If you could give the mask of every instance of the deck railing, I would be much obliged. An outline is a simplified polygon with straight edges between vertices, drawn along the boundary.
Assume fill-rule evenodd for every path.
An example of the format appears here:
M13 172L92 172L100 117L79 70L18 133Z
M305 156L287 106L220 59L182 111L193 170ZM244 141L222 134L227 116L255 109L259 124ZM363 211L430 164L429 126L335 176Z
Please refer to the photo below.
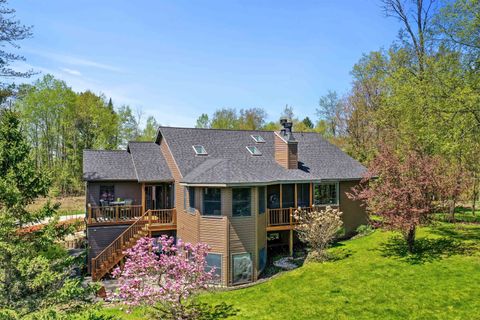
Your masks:
M267 226L271 227L278 226L292 226L298 223L295 217L295 212L298 208L289 208L283 208L267 209L267 213L268 217ZM316 207L302 207L301 210L303 211L310 212L316 209Z
M91 260L92 279L95 281L103 277L117 262L119 260L124 256L124 250L134 245L133 239L139 234L141 230L145 228L151 216L149 211L147 211L125 230L109 245L95 257Z
M88 206L88 215L87 220L88 224L118 223L135 221L143 214L143 210L141 205L120 205L116 206Z
M148 210L150 211L149 216L149 223L152 224L176 224L176 212L175 208L171 208L173 209L162 209Z

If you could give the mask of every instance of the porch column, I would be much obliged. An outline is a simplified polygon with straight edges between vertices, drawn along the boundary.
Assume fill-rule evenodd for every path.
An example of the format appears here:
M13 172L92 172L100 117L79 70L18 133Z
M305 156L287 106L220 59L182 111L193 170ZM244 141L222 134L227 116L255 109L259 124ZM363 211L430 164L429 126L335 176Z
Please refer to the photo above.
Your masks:
M310 191L310 200L309 198L310 207L314 206L313 205L313 183L310 183L310 187L309 185Z
M145 211L145 183L142 183L142 197L141 201L142 209L142 215Z
M282 195L283 193L282 188L282 184L279 184L279 196L280 202L279 207L282 208L283 208L283 200Z

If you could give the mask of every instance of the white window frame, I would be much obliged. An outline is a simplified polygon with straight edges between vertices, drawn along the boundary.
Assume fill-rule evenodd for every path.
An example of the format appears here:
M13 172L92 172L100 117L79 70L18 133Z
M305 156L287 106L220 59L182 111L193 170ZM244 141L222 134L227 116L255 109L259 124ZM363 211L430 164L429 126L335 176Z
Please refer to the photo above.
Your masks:
M252 139L257 143L264 143L266 142L264 138L261 135L257 134L255 135L251 135ZM258 137L259 139L256 138Z
M208 154L208 152L207 152L205 147L202 145L193 145L192 147L196 155L203 156L209 155ZM196 147L202 148L204 152L200 153L197 151Z
M247 151L248 150L251 155L256 156L261 156L262 154L262 152L255 146L246 146ZM253 151L249 149L252 148L258 152L258 153L253 152Z

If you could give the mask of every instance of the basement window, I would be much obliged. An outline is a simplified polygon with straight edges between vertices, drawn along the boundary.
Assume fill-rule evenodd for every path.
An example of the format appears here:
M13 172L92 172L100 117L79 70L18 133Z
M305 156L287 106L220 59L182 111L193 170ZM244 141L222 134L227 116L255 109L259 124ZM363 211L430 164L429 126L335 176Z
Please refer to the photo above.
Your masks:
M248 146L246 147L249 152L253 155L258 156L262 155L261 151L256 147L254 146Z
M205 146L199 145L194 145L192 146L197 156L198 155L208 155L208 154L205 148L203 147Z
M255 142L260 143L265 143L265 141L263 137L259 135L251 135L251 136L254 140Z

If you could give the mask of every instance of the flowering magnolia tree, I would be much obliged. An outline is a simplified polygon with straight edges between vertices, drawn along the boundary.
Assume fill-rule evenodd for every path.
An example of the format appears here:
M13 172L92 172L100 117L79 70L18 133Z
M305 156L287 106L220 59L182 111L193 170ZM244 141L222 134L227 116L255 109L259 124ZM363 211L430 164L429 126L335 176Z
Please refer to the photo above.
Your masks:
M338 209L334 209L329 206L324 210L315 209L311 211L303 210L300 208L295 213L295 218L298 222L295 228L301 241L307 243L311 249L309 256L309 260L320 261L325 261L328 257L326 251L329 245L333 240L335 236L340 230L343 224L341 217L341 213Z
M208 245L200 243L194 245L178 240L176 245L173 237L162 236L157 240L146 237L139 240L135 246L126 251L127 257L123 268L118 267L113 272L113 276L119 280L119 290L113 294L113 299L119 299L130 308L134 306L147 306L152 308L154 316L160 319L205 319L207 313L219 313L218 318L227 317L232 308L223 304L211 308L207 305L193 302L190 298L201 289L206 289L213 279L215 270L206 271L206 257L209 250Z

